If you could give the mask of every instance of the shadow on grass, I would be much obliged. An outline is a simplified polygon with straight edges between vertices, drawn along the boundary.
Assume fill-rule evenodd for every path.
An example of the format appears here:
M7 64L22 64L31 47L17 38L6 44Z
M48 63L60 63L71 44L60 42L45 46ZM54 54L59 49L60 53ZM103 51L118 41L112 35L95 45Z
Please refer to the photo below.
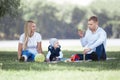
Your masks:
M18 62L17 59L17 52L0 52L0 69L5 70L29 70L44 71L59 70L57 71L68 70L72 70L87 71L94 71L109 70L120 70L120 52L107 52L107 56L109 57L116 58L116 59L104 61L94 62L95 61L87 62L69 62L65 63L65 62L54 63L50 63L42 62L44 63L30 62ZM69 58L72 54L80 53L76 51L63 51L64 55L64 57L65 57ZM45 51L44 53L46 53Z

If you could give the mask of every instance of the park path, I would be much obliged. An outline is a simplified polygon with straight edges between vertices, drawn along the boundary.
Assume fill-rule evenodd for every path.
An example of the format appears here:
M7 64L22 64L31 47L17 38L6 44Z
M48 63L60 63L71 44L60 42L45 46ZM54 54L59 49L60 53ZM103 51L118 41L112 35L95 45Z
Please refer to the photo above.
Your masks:
M72 47L77 46L81 46L80 41L79 39L62 39L64 40L60 39L59 42L62 46L66 47L70 46L68 47L71 47L74 46ZM18 45L18 40L3 40L5 41L0 41L0 49L3 48L1 49L9 48L11 48L9 49L13 48L17 49ZM120 39L107 39L107 46L120 46ZM49 46L49 41L47 40L43 40L42 42L42 46L43 48L47 48L48 44Z

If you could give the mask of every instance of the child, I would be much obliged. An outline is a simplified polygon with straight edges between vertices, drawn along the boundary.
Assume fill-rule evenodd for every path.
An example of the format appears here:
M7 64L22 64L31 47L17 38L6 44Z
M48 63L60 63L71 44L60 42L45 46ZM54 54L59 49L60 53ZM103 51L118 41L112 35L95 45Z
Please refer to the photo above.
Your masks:
M48 53L46 57L46 61L48 62L53 61L59 61L62 57L63 59L63 54L60 48L62 47L60 46L58 40L55 38L51 38L49 41L50 45L48 47Z

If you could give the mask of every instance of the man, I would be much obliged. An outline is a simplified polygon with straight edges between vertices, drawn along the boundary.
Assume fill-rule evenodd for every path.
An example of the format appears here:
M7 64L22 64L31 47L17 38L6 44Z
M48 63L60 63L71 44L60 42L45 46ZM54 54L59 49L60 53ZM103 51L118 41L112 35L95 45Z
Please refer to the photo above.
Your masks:
M88 28L85 34L82 30L78 30L78 35L79 33L81 43L84 48L85 46L83 53L83 54L87 55L86 56L85 55L86 59L99 60L106 60L106 50L105 52L106 42L107 36L105 31L100 27L98 25L98 18L95 16L93 16L89 18L88 23ZM79 54L81 58L82 59L83 59L82 55Z

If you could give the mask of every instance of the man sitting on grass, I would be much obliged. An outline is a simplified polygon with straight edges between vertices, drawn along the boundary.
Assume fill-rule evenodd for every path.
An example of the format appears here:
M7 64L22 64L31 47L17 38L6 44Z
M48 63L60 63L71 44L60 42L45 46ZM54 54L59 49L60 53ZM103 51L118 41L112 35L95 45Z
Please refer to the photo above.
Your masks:
M90 59L95 60L99 60L97 61L102 60L106 60L106 50L105 52L106 42L107 36L105 31L100 27L98 25L98 18L95 16L93 16L89 18L88 23L88 28L85 34L82 30L79 29L78 31L78 35L79 33L81 43L83 47L85 47L84 51L82 52L84 53L82 54L77 54L80 56L80 60L82 60L83 59L83 54L84 54L85 55L87 56L85 56L86 60Z

